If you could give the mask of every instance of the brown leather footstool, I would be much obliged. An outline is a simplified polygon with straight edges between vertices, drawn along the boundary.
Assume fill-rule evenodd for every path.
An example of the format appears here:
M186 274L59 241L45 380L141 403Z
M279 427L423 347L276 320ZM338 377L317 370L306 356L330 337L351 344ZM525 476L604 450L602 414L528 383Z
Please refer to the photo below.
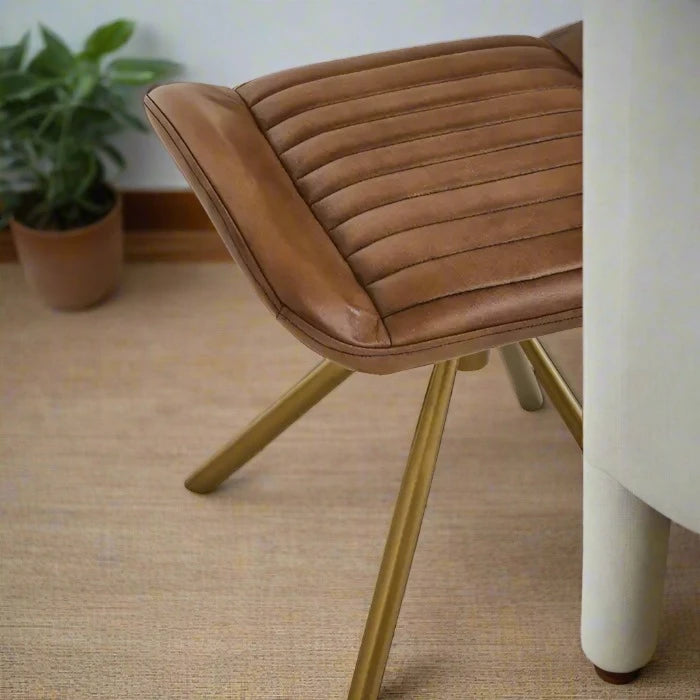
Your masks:
M280 72L232 88L198 84L170 84L151 91L145 101L150 122L196 193L230 251L276 318L297 338L326 359L186 482L191 491L209 492L354 371L382 374L434 363L396 508L350 692L351 698L376 698L380 686L428 495L456 371L484 366L489 348L500 347L522 405L531 411L542 406L542 396L531 367L581 444L581 408L535 337L580 325L582 313L581 194L581 77L574 53L561 53L561 32L548 39L510 36L457 41L328 62Z

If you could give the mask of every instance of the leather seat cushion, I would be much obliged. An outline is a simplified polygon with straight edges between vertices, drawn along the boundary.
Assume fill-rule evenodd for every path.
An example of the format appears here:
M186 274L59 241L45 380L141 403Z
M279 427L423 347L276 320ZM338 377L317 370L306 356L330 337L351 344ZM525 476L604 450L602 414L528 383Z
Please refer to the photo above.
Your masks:
M445 43L334 61L285 71L248 82L236 89L198 84L177 84L157 87L145 98L149 118L200 198L225 241L274 313L297 337L323 355L355 369L384 374L581 324L581 75L569 59L542 38L508 36Z

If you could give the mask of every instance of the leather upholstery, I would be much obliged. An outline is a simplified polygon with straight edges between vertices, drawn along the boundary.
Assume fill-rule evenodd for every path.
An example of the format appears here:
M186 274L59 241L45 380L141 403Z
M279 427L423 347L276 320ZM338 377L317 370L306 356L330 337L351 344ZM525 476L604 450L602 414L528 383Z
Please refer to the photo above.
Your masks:
M236 89L197 84L159 86L146 97L147 113L154 127L194 189L229 248L280 321L312 349L351 368L376 373L393 372L581 324L581 76L569 60L542 38L508 36L451 42L328 62L285 71L249 82Z
M568 58L580 73L583 73L583 21L578 22L560 27L545 34L542 38L546 40Z

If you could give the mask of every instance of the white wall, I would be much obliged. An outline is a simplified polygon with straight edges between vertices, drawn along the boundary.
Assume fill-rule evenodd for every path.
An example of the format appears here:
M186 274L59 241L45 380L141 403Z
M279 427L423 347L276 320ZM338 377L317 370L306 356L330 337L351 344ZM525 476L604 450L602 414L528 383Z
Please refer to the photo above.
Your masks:
M581 19L581 0L351 0L117 0L0 0L0 44L14 43L24 31L41 20L75 46L99 23L123 16L137 20L138 30L127 48L130 55L166 57L181 62L186 67L179 79L233 85L266 73L311 62L388 49L466 37L510 33L536 35L556 26ZM182 188L185 183L153 136L130 135L124 139L130 167L119 178L125 188Z

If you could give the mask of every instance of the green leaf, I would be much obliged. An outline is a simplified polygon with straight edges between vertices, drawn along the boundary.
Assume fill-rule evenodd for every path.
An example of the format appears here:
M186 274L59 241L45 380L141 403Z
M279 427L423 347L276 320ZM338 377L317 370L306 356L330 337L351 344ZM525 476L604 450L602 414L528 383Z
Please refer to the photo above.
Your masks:
M75 107L72 122L75 130L79 133L85 133L90 131L90 129L100 129L111 126L116 127L118 122L115 114L106 108L87 103L83 103Z
M113 146L113 145L109 143L103 142L98 146L110 159L116 166L122 169L127 165L124 158L120 151Z
M167 60L142 58L119 58L111 62L107 69L107 75L113 81L120 84L133 85L145 85L175 74L180 68L180 64Z
M56 87L62 81L55 79L41 79L31 74L24 73L36 80L33 84L29 84L22 89L6 96L1 94L2 91L0 89L0 104L4 101L11 102L24 100L27 101L37 97L43 93Z
M40 30L44 41L45 47L49 49L56 58L67 65L73 65L75 58L70 50L63 40L54 32L43 25L40 25Z
M148 132L149 130L146 124L138 117L132 114L127 111L119 111L116 116L126 125L134 129L144 132Z
M130 112L128 104L122 95L115 92L111 93L101 91L102 101L101 108L108 111L114 121L123 128L128 127L143 131L148 131L148 128L142 120Z
M98 27L88 38L85 43L83 52L85 56L96 59L121 47L131 38L134 30L134 22L126 19L121 19Z
M22 112L8 121L6 125L9 130L16 129L23 124L37 117L43 117L47 118L49 115L53 115L59 112L60 108L54 105L38 105ZM38 130L43 132L43 128L40 126Z
M36 137L42 137L51 125L55 122L57 118L67 107L56 104L46 105L46 112L44 117L36 129L35 134Z
M97 160L94 154L90 152L87 162L87 167L83 176L78 184L73 191L72 195L77 198L82 197L85 193L93 184L98 172L98 165Z
M16 70L0 73L0 103L10 99L20 99L24 92L31 89L41 82L36 76Z
M97 85L99 80L99 73L95 64L79 61L77 65L77 75L73 92L73 102L79 102L89 96Z
M80 101L89 95L92 91L97 83L97 76L86 73L80 75L76 83L76 87L73 96L75 101Z
M44 47L34 58L29 65L29 70L34 73L39 75L56 76L64 75L70 71L75 65L76 58L59 36L41 24L41 31L44 42Z
M15 70L20 68L27 50L30 34L26 32L18 44L4 47L0 47L0 71Z

